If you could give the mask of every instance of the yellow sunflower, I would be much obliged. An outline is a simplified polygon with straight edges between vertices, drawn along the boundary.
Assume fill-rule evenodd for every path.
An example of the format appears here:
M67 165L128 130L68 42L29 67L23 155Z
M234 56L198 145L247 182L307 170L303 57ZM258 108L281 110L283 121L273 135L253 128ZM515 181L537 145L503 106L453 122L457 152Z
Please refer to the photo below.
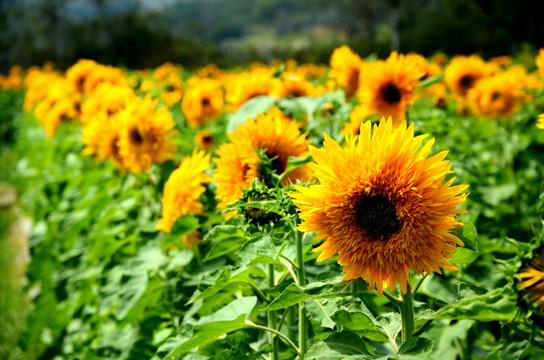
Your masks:
M247 119L246 124L240 126L232 133L227 135L231 142L221 145L217 152L218 157L215 161L216 167L213 179L217 184L217 197L222 200L218 206L222 208L241 197L242 190L249 187L252 180L259 177L260 162L256 150L262 148L266 150L266 155L273 160L272 165L277 174L283 173L286 169L289 156L300 157L307 155L307 150L310 140L306 138L306 134L301 134L297 123L282 115L279 109L275 109L263 115L257 115L256 120ZM297 180L306 181L311 178L311 170L306 164L289 173L282 181L286 184Z
M206 151L213 149L215 146L215 139L212 133L208 130L202 130L196 133L194 140L197 147Z
M536 126L540 129L544 129L544 113L538 116L538 118Z
M453 214L467 213L455 207L465 201L467 194L462 194L468 185L451 186L454 179L444 182L446 175L451 173L451 166L445 159L447 151L428 157L434 138L421 147L425 135L414 137L414 125L407 128L405 121L394 128L391 118L381 120L379 124L372 126L370 122L363 123L359 137L350 137L345 149L326 135L323 150L310 146L310 152L317 164L310 164L319 183L310 187L296 186L297 193L291 193L295 204L300 208L300 217L304 220L299 229L307 232L316 231L316 240L327 239L314 251L321 251L318 261L329 259L336 254L340 265L344 266L344 281L362 277L368 282L371 292L375 286L381 296L385 286L394 289L399 282L403 294L411 284L409 274L411 270L418 274L440 272L440 267L450 270L457 270L448 260L456 250L456 245L463 246L462 241L449 232L462 225L454 219Z
M274 77L273 71L269 68L254 63L252 71L232 75L224 78L226 89L226 100L231 105L232 111L236 111L243 103L252 98L263 95L267 95L275 97L279 97L282 93L283 87L280 79Z
M172 158L177 149L176 145L172 142L171 137L177 133L174 129L175 124L166 107L161 107L157 109L157 100L152 100L149 96L142 99L136 98L122 111L117 115L122 125L118 142L120 155L124 166L133 172L139 172L148 170L154 162L160 164Z
M84 59L80 59L77 63L71 66L66 72L66 77L72 85L79 93L83 93L85 88L85 83L88 78L100 65L93 60Z
M477 81L489 74L489 69L485 62L477 55L473 55L469 56L457 56L452 59L445 69L445 75L444 80L451 91L460 99L466 98L469 90L475 85Z
M210 155L202 151L194 151L192 155L183 158L179 167L172 172L164 187L162 202L162 218L159 220L160 224L156 226L156 229L169 233L174 223L180 217L187 214L203 214L203 206L199 199L206 189L203 184L209 182L210 178L205 172L210 163ZM186 246L192 249L199 238L198 234L193 233L184 237L182 241Z
M479 81L474 87L469 90L467 97L468 104L473 114L486 117L507 117L511 115L517 110L522 93L520 86L522 85L519 78L510 73L504 73L502 74L485 78Z
M121 69L115 67L103 65L99 65L87 76L83 84L83 89L86 94L90 94L102 83L106 82L112 84L116 84L121 85L126 84L126 80L124 75Z
M190 87L186 90L185 95L182 101L182 110L190 125L194 127L200 126L208 120L211 120L218 116L223 109L224 105L224 92L219 81L211 79L205 79L193 78L188 81Z
M544 48L541 48L535 60L538 70L540 74L541 79L543 79L544 81Z
M541 254L536 257L526 266L522 269L518 275L521 280L521 286L528 297L529 303L534 304L540 314L544 313L544 254Z
M362 103L367 104L371 112L375 112L381 117L392 117L395 122L399 123L405 119L405 114L408 108L414 101L414 92L419 83L420 78L425 74L424 70L413 61L408 61L403 55L393 52L386 61L378 61L365 67L365 82L362 87L361 97Z
M316 87L310 82L305 79L304 76L296 72L285 72L282 74L283 88L283 92L282 96L286 97L287 96L299 97L304 96L318 96L326 90L322 87Z
M345 88L346 96L349 100L357 91L360 85L360 78L363 62L360 57L351 50L346 44L333 51L330 61L331 70L329 74L330 78L335 80L339 87Z

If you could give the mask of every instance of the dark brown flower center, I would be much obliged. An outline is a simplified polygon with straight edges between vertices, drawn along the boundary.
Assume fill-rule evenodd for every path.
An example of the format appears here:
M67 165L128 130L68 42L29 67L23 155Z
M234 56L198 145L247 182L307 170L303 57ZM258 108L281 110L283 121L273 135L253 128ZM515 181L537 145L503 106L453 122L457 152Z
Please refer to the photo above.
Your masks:
M201 99L201 103L202 107L206 107L210 105L210 99L206 97L204 97Z
M208 144L213 143L213 139L214 140L212 136L210 135L206 135L202 137L202 141L204 144Z
M137 145L139 145L143 143L144 141L144 139L140 133L138 129L139 128L133 127L129 132L129 138L131 142Z
M390 83L383 91L383 95L385 100L390 103L398 103L401 99L401 94L399 90L395 85L391 84Z
M386 195L371 195L363 194L358 197L354 205L355 215L355 220L357 224L361 229L365 236L373 240L378 240L385 241L389 240L391 236L400 230L402 224L402 220L398 218L395 206Z
M472 87L474 82L474 78L470 75L464 75L459 79L459 83L462 88L464 89L468 89Z
M501 98L501 94L497 91L494 91L491 96L492 96L492 100L495 101L500 99Z

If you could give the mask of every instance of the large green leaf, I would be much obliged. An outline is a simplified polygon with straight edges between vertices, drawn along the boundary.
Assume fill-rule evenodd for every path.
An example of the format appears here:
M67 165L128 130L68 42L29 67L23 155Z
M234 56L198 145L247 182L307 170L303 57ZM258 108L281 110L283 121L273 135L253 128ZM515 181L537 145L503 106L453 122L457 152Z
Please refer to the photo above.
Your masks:
M385 340L386 336L376 325L376 320L368 316L369 311L361 300L356 298L349 302L343 306L330 317L336 323L351 331L363 336L378 340Z
M158 354L163 355L165 360L170 360L197 347L203 346L216 340L220 337L228 333L247 327L246 320L257 303L257 297L244 297L233 301L215 313L202 318L193 325L191 336L180 336L167 341L164 345L159 348Z
M315 344L308 350L304 358L307 360L341 360L345 359L356 360L369 360L374 358L367 349L364 342L357 334L347 331L341 331L343 332L334 333L326 339Z
M509 291L505 289L496 289L490 293L467 298L462 298L450 304L445 306L434 313L430 318L439 319L464 319L484 321L508 321L512 320L517 310L517 306L515 300Z
M204 261L212 260L233 252L241 247L241 246L246 240L246 236L243 228L233 225L228 225L218 225L211 229L203 239L204 242L212 242L211 247L204 258Z

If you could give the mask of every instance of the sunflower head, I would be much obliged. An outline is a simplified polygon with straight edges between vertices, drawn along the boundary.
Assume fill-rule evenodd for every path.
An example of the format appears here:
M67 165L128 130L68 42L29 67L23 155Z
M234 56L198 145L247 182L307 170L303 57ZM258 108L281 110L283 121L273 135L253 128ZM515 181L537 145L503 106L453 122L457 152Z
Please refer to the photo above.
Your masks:
M165 184L162 201L162 217L159 221L160 223L156 228L159 230L169 233L173 225L178 218L187 214L199 214L203 213L203 206L199 199L206 189L204 184L210 181L210 177L205 172L210 163L210 155L202 151L194 151L192 155L183 157L180 166L172 172L169 178Z
M271 162L271 167L276 174L280 175L286 170L289 156L300 157L307 155L307 148L310 142L305 134L301 134L297 123L284 116L279 109L274 108L265 114L258 114L254 120L248 118L245 124L241 125L232 133L228 135L231 142L221 146L217 153L219 157L215 161L217 165L213 180L218 184L217 194L222 200L219 206L223 208L228 204L240 198L243 190L249 187L253 179L260 177L261 162L258 151L262 152ZM298 180L305 181L311 177L310 168L306 165L296 169L285 176L282 181L286 184Z
M223 110L224 104L224 92L219 81L210 79L202 79L194 78L189 80L189 87L184 96L182 103L182 109L190 125L194 127L203 125L207 121L215 118Z
M360 78L363 62L360 57L351 50L346 44L333 51L330 61L331 69L329 76L336 81L337 85L345 89L347 98L351 98L357 91L360 85Z
M365 74L366 80L363 86L361 96L362 103L367 104L371 112L375 112L382 117L392 117L395 122L399 123L405 119L405 113L414 100L414 92L419 83L419 79L425 74L424 70L413 60L407 60L404 56L393 52L386 61L380 61L365 67Z
M323 149L309 147L316 164L310 164L319 183L308 187L294 186L298 192L291 194L303 220L299 229L306 232L315 231L317 240L327 239L315 250L321 252L318 261L328 259L336 254L339 264L344 266L345 280L361 277L367 281L371 291L375 286L381 295L385 286L394 289L399 282L403 294L408 289L411 270L418 274L440 272L440 267L450 270L457 270L448 260L456 251L456 245L463 246L462 241L450 232L461 225L452 215L466 212L455 207L465 201L465 185L451 186L454 179L444 182L446 175L450 173L451 167L445 159L446 151L428 158L433 139L421 146L424 136L414 137L413 125L407 128L404 122L395 127L390 118L372 126L369 120L361 125L360 135L348 138L346 147L342 147L331 138L326 135Z
M541 248L535 252L536 255L525 261L518 273L519 283L518 283L521 288L520 296L521 304L525 307L534 307L540 315L544 315L544 253ZM543 321L540 316L538 320Z
M506 117L512 115L517 109L522 93L520 78L510 73L506 73L485 78L479 81L468 93L468 103L471 110L476 115L487 117Z
M212 133L208 130L202 130L196 133L194 140L196 145L201 149L208 151L212 149L216 146L216 142L215 138Z
M477 81L489 74L489 68L485 62L477 55L472 55L470 56L458 56L454 57L445 69L445 75L444 80L451 91L459 98L464 99L467 95L469 90L474 87Z
M134 172L139 172L148 170L154 162L159 164L172 159L177 147L172 141L171 137L177 133L174 129L175 124L168 111L164 106L157 109L157 101L152 100L149 96L143 99L136 98L122 111L118 113L118 118L122 125L119 137L119 152L125 166L130 170Z

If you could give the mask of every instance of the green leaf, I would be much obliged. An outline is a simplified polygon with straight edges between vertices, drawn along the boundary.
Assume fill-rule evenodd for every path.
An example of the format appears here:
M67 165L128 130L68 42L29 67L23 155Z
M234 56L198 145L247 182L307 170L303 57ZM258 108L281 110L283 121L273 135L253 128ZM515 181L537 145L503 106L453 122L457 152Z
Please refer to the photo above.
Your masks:
M447 305L435 312L432 318L437 319L464 319L484 321L510 321L514 316L517 310L516 302L512 295L507 292L502 288L487 294L466 298L459 299L451 304Z
M268 311L272 311L281 309L289 307L297 304L309 298L309 297L298 285L294 284L290 284L284 291L267 306L264 310Z
M233 132L236 127L241 124L244 124L247 118L255 119L256 114L263 114L273 106L275 102L275 99L269 96L258 96L248 100L233 114L229 117L227 125L226 132L229 133Z
M478 189L482 194L482 199L490 205L495 206L499 205L500 203L514 195L518 191L518 186L514 183L509 183L507 184L484 187L479 187Z
M341 331L343 332L334 333L323 341L319 341L309 348L305 356L305 360L337 360L348 359L367 360L375 358L370 354L361 338L357 334L347 331Z
M298 168L311 162L313 159L311 155L307 155L306 157L297 157L289 156L286 168L282 175L281 174L280 179L282 179L286 176L291 172Z
M170 232L166 234L162 243L162 248L172 244L179 244L182 237L188 235L199 228L199 219L194 215L189 214L178 218L173 225Z
M281 248L275 245L272 237L268 235L263 235L254 237L248 240L235 254L239 259L240 257L241 264L248 264L254 262L271 264L280 262L277 259Z
M397 356L398 360L419 359L426 359L428 354L432 351L432 342L426 338L420 337L412 337L402 344L398 351Z
M475 251L467 249L462 247L458 247L456 253L448 260L452 263L457 264L468 264L473 262L478 258L479 254Z
M319 322L321 326L331 329L335 327L336 323L331 319L331 315L337 311L342 300L341 298L324 299L324 300L312 298L304 301L304 305L306 308L310 317Z
M419 82L420 87L425 88L429 87L435 84L441 82L445 74L441 73L437 75L436 75L421 81Z
M356 298L340 308L340 309L331 316L331 319L338 324L360 335L365 336L368 334L371 338L384 340L385 334L378 329L374 321L364 313L363 308L367 311L366 307L361 300Z
M488 292L487 289L478 286L467 282L460 282L458 288L458 298L469 298L477 296L486 294Z
M212 228L203 239L203 242L212 241L212 246L204 258L204 261L208 261L230 253L239 248L246 240L244 229L233 225L219 225Z
M475 251L478 251L478 234L475 226L469 221L461 221L465 225L457 229L457 235L464 243L464 248Z
M158 349L158 353L163 353L168 350L164 360L168 360L173 359L177 356L187 352L194 348L203 346L216 340L222 336L233 331L248 327L245 322L251 312L257 303L257 297L244 297L233 301L215 313L202 318L194 325L191 337L187 339L186 337L180 336L168 341Z

